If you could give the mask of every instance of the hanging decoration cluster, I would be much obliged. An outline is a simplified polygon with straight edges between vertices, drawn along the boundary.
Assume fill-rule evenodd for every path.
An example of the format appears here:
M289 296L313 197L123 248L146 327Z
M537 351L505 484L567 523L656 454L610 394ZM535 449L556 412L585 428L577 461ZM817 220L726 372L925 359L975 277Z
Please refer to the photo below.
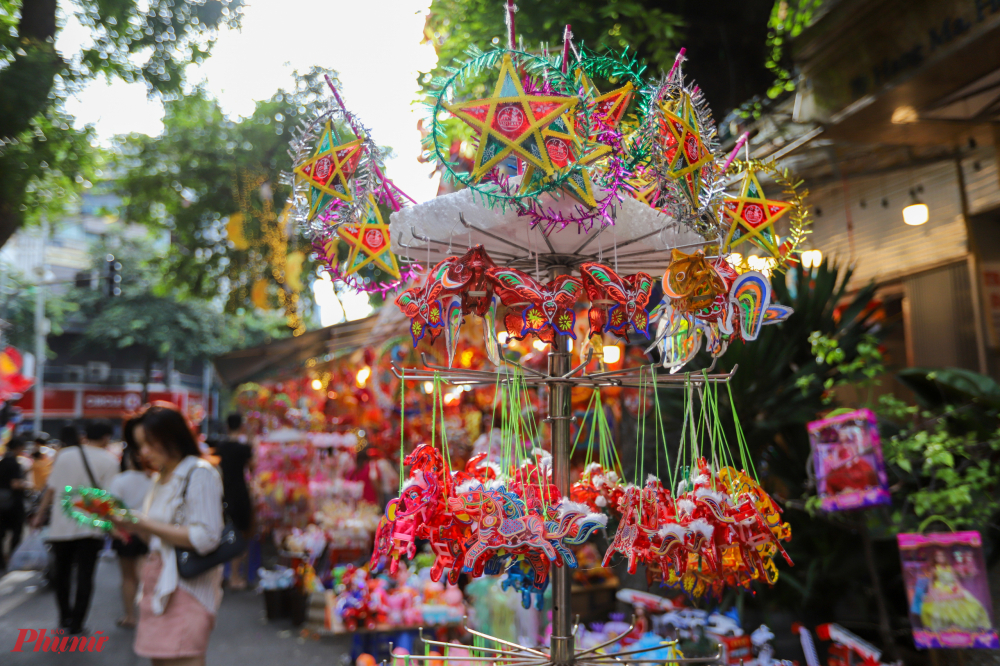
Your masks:
M754 580L773 585L779 574L773 559L780 554L790 566L792 562L781 544L791 538L791 528L781 520L781 510L757 481L734 409L741 469L737 468L719 421L718 398L713 384L704 384L700 414L694 414L694 386L687 384L681 447L673 468L668 471L669 487L664 487L658 475L651 475L640 485L644 464L637 458L637 483L622 483L614 455L604 455L605 461L590 463L580 481L572 486L571 497L617 517L620 525L602 563L607 567L616 553L625 556L629 573L636 573L638 563L644 563L649 578L698 598L707 594L719 598L727 588L749 589ZM657 436L666 448L659 402L655 402ZM656 392L655 374L650 373L648 387Z
M520 591L525 608L533 596L540 609L551 566L576 568L578 562L569 546L582 544L597 530L606 527L608 517L562 495L551 481L551 457L543 451L529 448L532 441L539 441L536 425L526 416L526 387L514 376L499 389L501 417L502 450L494 461L487 452L471 457L464 470L453 470L450 464L439 377L434 381L434 428L431 438L436 444L420 444L401 462L409 468L398 499L390 501L377 530L371 564L375 572L387 565L394 574L401 557L414 558L418 539L428 540L436 559L429 573L436 582L448 571L447 579L454 584L462 572L477 576L507 573L506 585Z
M559 335L575 338L576 302L589 299L590 337L608 332L628 340L630 331L648 338L652 315L657 317L656 335L650 348L659 347L663 366L675 373L693 359L705 341L705 348L714 358L723 355L732 340L754 341L763 325L781 322L793 313L791 308L772 303L772 289L769 277L759 271L736 272L723 258L707 259L702 250L689 255L674 249L671 263L662 279L664 299L650 314L646 311L656 281L645 272L622 276L609 266L594 261L582 264L580 279L565 274L545 283L518 269L499 267L479 244L462 256L447 256L430 270L422 285L413 286L396 298L396 304L410 321L410 330L414 346L426 337L431 344L443 332L450 367L453 363L464 315L475 314L481 318L487 353L493 364L500 364L500 349L495 335L497 314L502 305L505 312L503 320L508 338L520 340L530 334L550 344Z
M663 227L675 222L695 231L722 252L750 240L778 270L786 265L803 239L810 219L801 198L787 172L779 172L773 164L752 160L734 162L747 137L742 138L728 157L722 153L712 115L702 91L683 75L684 48L666 78L650 81L643 67L628 52L599 54L575 49L568 25L561 55L528 53L509 40L507 47L484 51L471 46L468 61L447 69L448 75L430 81L434 93L428 107L430 132L425 139L426 154L456 186L471 189L485 204L502 209L512 208L534 225L542 225L547 233L574 223L581 229L602 228L644 206L663 213ZM452 139L457 122L475 135L472 165L452 159ZM787 201L766 199L758 177L762 172L786 189ZM782 240L773 224L789 212L789 234ZM485 78L489 80L486 97L470 93ZM594 80L614 82L607 92L600 91ZM574 202L570 209L555 204L568 200Z
M327 76L334 102L310 122L303 124L292 137L289 153L293 162L292 172L285 177L293 185L292 213L312 242L314 251L333 277L359 291L387 293L397 288L413 275L418 266L403 265L391 250L387 215L413 201L384 175L384 162L387 151L376 144L370 132L345 105L335 81Z

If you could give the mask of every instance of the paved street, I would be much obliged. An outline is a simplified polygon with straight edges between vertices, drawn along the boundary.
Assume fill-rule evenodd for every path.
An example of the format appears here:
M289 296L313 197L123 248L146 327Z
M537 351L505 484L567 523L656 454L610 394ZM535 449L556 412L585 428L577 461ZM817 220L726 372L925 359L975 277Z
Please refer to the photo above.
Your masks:
M103 631L109 638L102 653L64 654L40 653L10 653L17 639L19 628L53 629L56 621L56 608L51 588L38 588L39 575L28 572L12 572L0 581L0 660L5 665L31 664L37 666L52 664L135 666L150 664L148 660L136 657L132 651L133 631L115 627L115 619L121 615L118 565L112 557L101 559L96 578L96 591L87 624L88 632ZM252 591L225 594L210 645L207 662L211 666L284 664L338 666L349 647L345 640L304 638L286 622L267 624L262 599Z

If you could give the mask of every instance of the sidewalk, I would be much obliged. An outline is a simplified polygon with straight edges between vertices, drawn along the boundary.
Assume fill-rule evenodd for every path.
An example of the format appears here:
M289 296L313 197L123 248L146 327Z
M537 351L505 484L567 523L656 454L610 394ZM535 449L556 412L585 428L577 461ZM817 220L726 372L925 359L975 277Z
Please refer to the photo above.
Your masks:
M109 637L102 653L11 653L21 628L54 630L57 616L52 588L39 588L40 575L29 572L12 572L0 579L0 658L0 663L13 665L28 664L41 666L52 664L135 666L148 666L149 661L135 656L132 650L134 632L116 627L114 622L121 614L118 562L113 558L101 558L96 576L94 597L86 625L88 634L98 631ZM304 639L288 622L268 624L265 619L262 599L252 591L225 593L210 644L207 660L208 666L253 666L259 664L294 664L298 666L341 666L342 655L349 655L349 643L344 639Z

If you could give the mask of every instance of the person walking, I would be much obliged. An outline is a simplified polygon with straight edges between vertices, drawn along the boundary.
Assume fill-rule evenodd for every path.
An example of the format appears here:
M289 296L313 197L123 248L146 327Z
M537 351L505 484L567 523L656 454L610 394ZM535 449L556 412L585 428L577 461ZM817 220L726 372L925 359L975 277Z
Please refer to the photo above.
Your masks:
M33 526L40 528L51 507L50 527L48 537L54 556L52 580L59 612L59 625L75 635L83 632L83 626L92 597L94 576L98 554L104 542L104 533L97 528L80 525L57 506L65 487L92 487L107 489L120 468L117 458L106 450L113 432L111 425L104 421L95 421L86 425L83 445L67 446L59 451L48 479L46 490ZM75 594L71 594L74 569L75 573Z
M227 416L227 437L215 445L214 452L219 459L219 468L221 472L223 485L225 509L235 528L241 532L249 539L253 521L252 504L246 480L246 474L252 463L253 451L243 432L242 416L236 412ZM242 571L248 559L245 552L230 563L229 588L235 591L245 590L247 586L247 577Z
M134 431L140 418L136 417L126 421L123 428L123 439L125 443L121 464L121 472L111 482L109 491L120 499L131 512L139 512L152 484L149 472L141 458L134 436ZM117 538L113 539L113 548L118 556L121 574L122 601L125 614L116 621L119 627L134 628L137 622L136 611L136 604L139 585L139 573L143 559L149 553L147 544L140 538L134 536L125 541Z
M4 550L4 544L8 531L11 535L8 553L12 553L18 548L24 528L25 512L25 491L30 487L18 458L27 445L23 439L15 437L8 444L0 463L0 571L5 570L7 565L7 557Z
M191 578L181 578L177 567L177 548L185 549L204 556L219 548L223 528L223 487L219 472L201 457L197 441L179 411L155 405L146 411L134 431L142 459L157 471L137 522L115 519L117 527L148 539L150 554L141 571L142 590L134 649L137 655L151 659L154 666L202 666L221 599L221 564Z

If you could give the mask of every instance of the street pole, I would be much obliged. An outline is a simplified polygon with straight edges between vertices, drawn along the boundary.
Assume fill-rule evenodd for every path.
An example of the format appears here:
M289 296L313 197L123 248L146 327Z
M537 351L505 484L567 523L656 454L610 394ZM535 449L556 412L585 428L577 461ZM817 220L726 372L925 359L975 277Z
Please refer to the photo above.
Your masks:
M561 495L568 498L570 489L570 384L563 382L549 382L548 387L548 411L551 433L553 464L553 480ZM553 600L551 649L552 663L562 666L573 664L575 656L571 602L571 570L568 566L554 567L550 569L552 578ZM555 334L548 358L548 377L561 377L571 370L571 360L568 336ZM550 272L550 280L569 273L568 269L556 266Z
M33 410L33 427L36 437L42 430L44 399L44 376L47 323L45 316L45 289L44 285L46 273L45 253L49 227L47 217L43 215L42 220L42 230L40 246L40 260L36 270L34 326L35 340L35 374Z
M204 418L202 424L202 430L206 437L210 434L210 422L211 418L210 407L210 396L212 380L212 370L210 361L205 358L203 368L203 374L202 397L204 412Z

